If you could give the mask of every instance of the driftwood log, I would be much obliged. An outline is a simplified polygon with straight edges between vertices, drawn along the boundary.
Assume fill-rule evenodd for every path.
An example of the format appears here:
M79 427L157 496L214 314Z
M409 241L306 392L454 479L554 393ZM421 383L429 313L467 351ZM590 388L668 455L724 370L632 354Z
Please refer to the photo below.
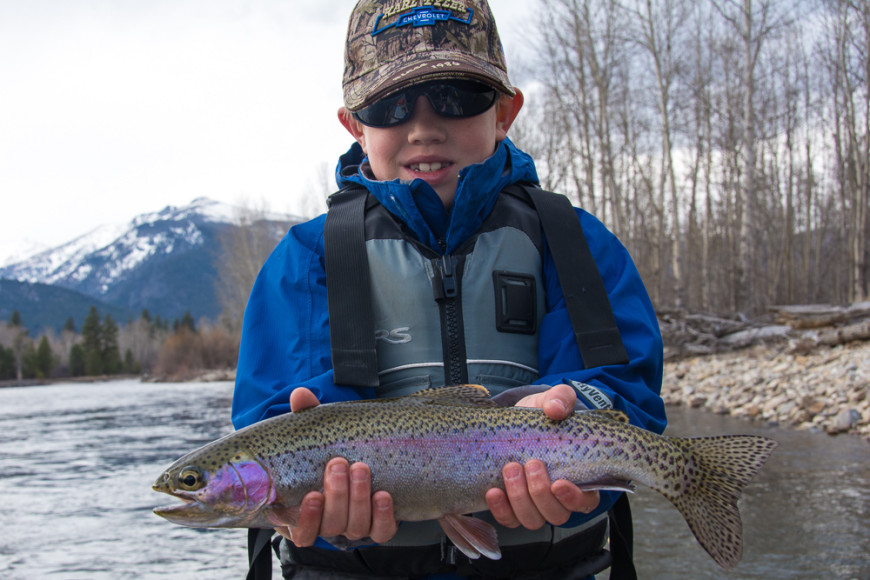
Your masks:
M706 314L692 314L680 311L659 312L659 321L664 341L666 359L731 351L761 344L782 344L789 352L805 353L821 346L831 346L853 342L870 340L870 301L847 306L825 305L795 305L771 307L766 315L751 320L740 317L724 318Z

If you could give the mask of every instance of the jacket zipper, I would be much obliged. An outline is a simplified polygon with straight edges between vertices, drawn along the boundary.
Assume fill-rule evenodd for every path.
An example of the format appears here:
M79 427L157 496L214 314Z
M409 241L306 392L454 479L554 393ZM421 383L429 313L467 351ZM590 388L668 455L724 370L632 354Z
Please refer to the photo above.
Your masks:
M462 262L451 255L444 255L433 261L434 268L436 275L433 281L433 293L440 310L445 382L447 385L464 384L468 382L463 320L462 321L460 279L458 262Z

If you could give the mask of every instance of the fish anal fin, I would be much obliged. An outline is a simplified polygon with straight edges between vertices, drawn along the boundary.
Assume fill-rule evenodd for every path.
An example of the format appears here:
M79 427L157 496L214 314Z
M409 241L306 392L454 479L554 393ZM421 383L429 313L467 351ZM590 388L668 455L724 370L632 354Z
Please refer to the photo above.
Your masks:
M474 517L456 514L447 514L438 519L443 530L452 543L470 559L477 559L482 555L494 560L501 559L501 554L495 528L486 522Z
M274 504L265 509L265 515L268 521L278 527L296 526L301 510L301 505L297 505L288 507L278 504Z
M603 490L621 491L633 493L637 487L630 481L625 480L606 475L598 479L590 481L576 483L577 487L584 491Z

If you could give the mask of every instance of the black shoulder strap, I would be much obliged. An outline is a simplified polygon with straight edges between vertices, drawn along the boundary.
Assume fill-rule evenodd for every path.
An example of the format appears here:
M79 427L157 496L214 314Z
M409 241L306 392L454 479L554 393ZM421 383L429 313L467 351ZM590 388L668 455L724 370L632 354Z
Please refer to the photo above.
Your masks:
M362 186L342 190L330 196L324 234L326 275L331 347L335 384L375 387L379 384L377 372L378 366L375 343L369 268L365 240L365 207L368 193Z
M610 530L610 545L612 556L612 561L610 575L610 580L637 580L637 575L633 560L633 529L632 518L629 501L626 493L622 493L609 512Z
M272 574L271 539L275 532L271 529L260 529L252 528L248 530L248 546L249 570L245 580L272 580Z
M549 249L553 257L577 343L586 368L627 363L629 359L620 335L604 284L575 211L567 197L527 185L523 185L539 215Z

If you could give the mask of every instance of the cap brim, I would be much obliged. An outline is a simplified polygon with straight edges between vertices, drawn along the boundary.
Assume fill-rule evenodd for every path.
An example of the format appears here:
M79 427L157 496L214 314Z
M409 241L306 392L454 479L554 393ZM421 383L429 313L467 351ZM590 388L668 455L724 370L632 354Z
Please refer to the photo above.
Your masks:
M378 70L356 79L345 86L344 95L345 105L349 111L357 111L405 87L426 82L445 79L473 80L492 86L498 90L511 96L516 94L505 71L495 66L468 55L458 55L454 52L430 52L413 54L398 59Z

